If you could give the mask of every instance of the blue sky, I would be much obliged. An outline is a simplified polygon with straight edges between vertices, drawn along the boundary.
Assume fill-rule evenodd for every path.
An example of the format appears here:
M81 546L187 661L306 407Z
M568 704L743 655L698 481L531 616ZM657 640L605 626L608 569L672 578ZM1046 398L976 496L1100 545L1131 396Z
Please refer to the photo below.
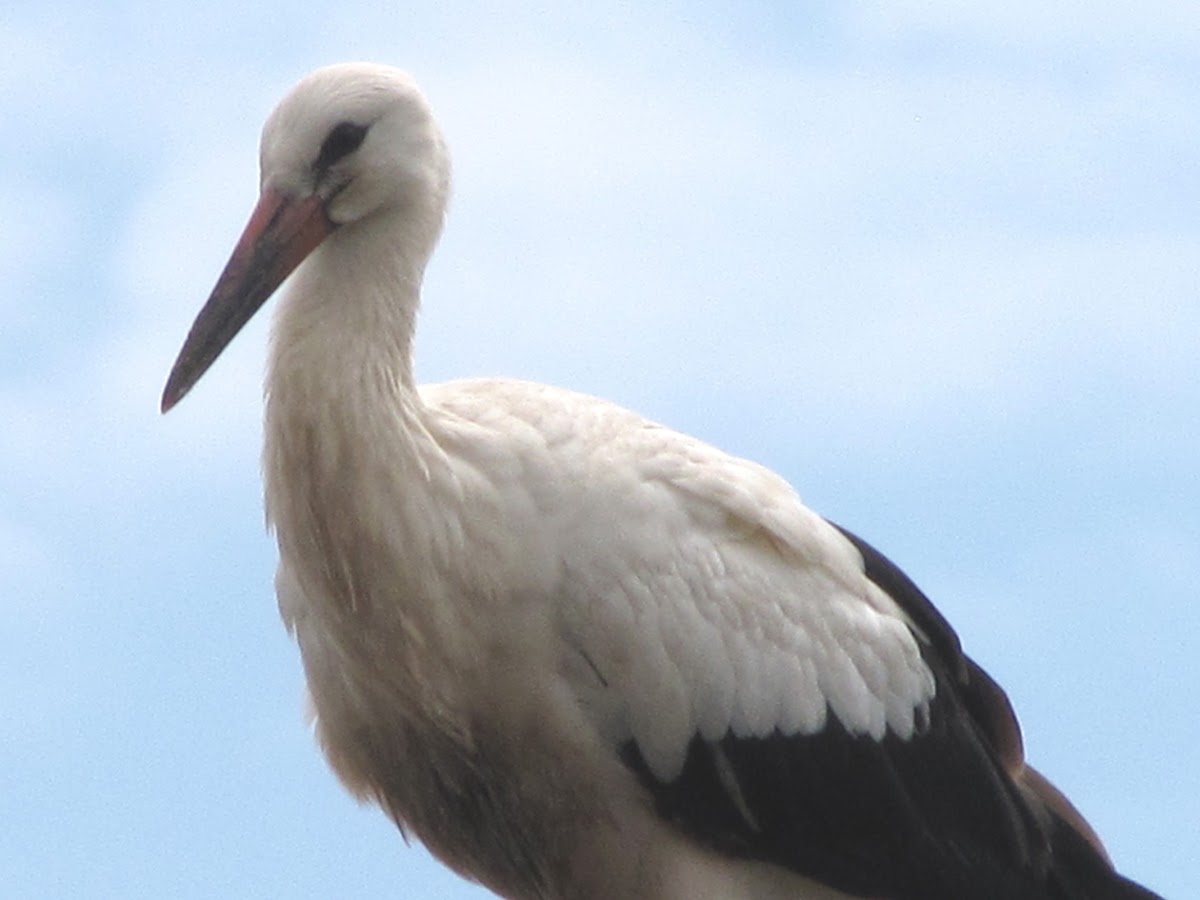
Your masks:
M485 897L403 842L382 815L343 795L308 735L298 657L278 620L271 588L275 549L263 529L258 471L260 394L267 316L252 324L187 400L163 419L156 400L179 345L255 201L258 128L286 87L316 65L357 58L395 63L417 74L445 127L457 165L450 224L428 276L416 356L422 380L504 373L599 393L783 472L813 507L874 542L907 570L956 626L967 649L1008 689L1023 723L1029 755L1089 816L1122 869L1170 897L1198 896L1200 576L1200 305L1196 298L1200 200L1200 5L1181 2L1103 5L927 2L620 6L383 4L10 4L0 25L0 217L0 619L0 884L14 897Z

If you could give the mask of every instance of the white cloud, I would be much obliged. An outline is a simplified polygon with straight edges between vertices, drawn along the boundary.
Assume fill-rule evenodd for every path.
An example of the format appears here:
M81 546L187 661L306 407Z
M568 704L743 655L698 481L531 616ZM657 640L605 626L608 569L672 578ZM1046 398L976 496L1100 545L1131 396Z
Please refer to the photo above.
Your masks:
M1179 2L1159 2L1144 4L1096 4L1083 2L1047 4L1032 2L962 4L949 0L875 0L850 6L854 27L889 40L919 32L954 34L960 38L976 37L998 45L1011 41L1033 46L1049 44L1087 49L1101 44L1105 52L1147 44L1181 44L1200 27L1200 13L1194 4Z
M1151 224L1155 210L1139 207L1119 145L1092 142L1102 133L1128 141L1145 131L1180 147L1194 135L1181 115L1193 98L1177 82L1152 74L1114 70L1083 94L1057 81L947 72L810 70L751 64L696 45L715 36L684 32L663 79L646 77L648 37L617 42L639 65L603 72L561 53L496 51L472 67L434 66L426 79L454 145L459 189L445 246L433 266L418 348L423 371L435 377L497 372L545 378L655 406L686 384L712 402L789 403L849 430L890 421L946 421L949 412L985 398L992 409L1021 399L1046 377L1061 385L1103 357L1121 356L1132 376L1161 383L1187 367L1189 241L1165 224L1161 234L1123 233L1121 213L1130 208ZM94 368L96 416L134 430L155 450L215 464L257 437L266 314L235 342L192 397L164 423L152 415L158 390L188 325L220 270L254 198L257 129L274 98L235 61L219 60L198 78L167 70L137 83L148 166L113 256L96 263L116 299L114 324L81 359ZM1026 211L1031 205L1081 218L1083 233L1070 234ZM71 199L10 194L13 204L63 210ZM135 74L131 65L105 76L118 95ZM68 111L97 96L93 86L61 101ZM23 270L49 238L33 234ZM52 213L44 227L70 227ZM1096 224L1112 206L1113 222Z
M988 415L1066 385L1117 354L1132 375L1187 366L1187 336L1197 315L1187 303L1191 238L1155 222L1110 144L1096 145L1098 131L1122 141L1159 121L1155 101L1177 110L1177 96L1148 94L1144 79L1120 80L1082 98L1063 84L915 75L884 80L840 72L819 77L752 70L720 92L628 85L524 66L448 92L450 131L466 157L448 236L433 268L418 355L435 377L481 372L553 373L553 379L595 385L595 369L614 370L602 383L630 398L693 381L699 394L733 381L729 394L781 398L872 429L888 421L954 423L950 412L985 401Z
M6 621L17 617L41 619L55 616L65 593L64 588L69 582L68 568L51 549L51 539L31 524L0 518L0 608Z
M44 315L44 307L36 301L39 287L62 258L72 254L80 238L77 220L79 210L72 208L72 197L57 186L25 177L10 176L0 180L0 220L11 223L0 246L0 283L5 287L0 293L0 311L10 323L19 319Z

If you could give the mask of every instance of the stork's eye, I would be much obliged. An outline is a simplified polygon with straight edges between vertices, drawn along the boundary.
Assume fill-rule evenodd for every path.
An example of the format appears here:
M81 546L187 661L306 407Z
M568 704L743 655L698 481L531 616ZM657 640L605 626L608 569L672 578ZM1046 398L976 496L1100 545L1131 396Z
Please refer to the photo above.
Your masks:
M363 141L369 127L346 121L338 124L329 133L322 145L315 165L317 170L325 170L359 148Z

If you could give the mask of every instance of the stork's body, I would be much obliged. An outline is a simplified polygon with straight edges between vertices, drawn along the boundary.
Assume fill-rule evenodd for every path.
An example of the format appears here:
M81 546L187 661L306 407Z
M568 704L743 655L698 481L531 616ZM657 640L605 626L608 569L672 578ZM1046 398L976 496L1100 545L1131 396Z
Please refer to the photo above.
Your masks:
M685 455L678 436L594 399L515 382L464 382L428 390L408 423L353 422L355 405L332 393L289 410L289 390L305 380L274 370L268 411L267 492L282 554L278 586L282 611L301 645L323 747L341 778L358 796L378 798L395 817L450 864L513 897L650 898L826 897L842 895L792 889L774 894L729 881L717 857L693 847L657 816L617 751L632 737L631 711L652 747L661 728L676 732L654 761L677 776L695 721L691 709L677 708L678 723L655 719L688 689L680 672L636 671L618 655L652 657L651 646L667 638L654 621L644 621L635 636L625 629L653 611L637 608L637 592L654 592L665 579L692 578L700 586L713 575L704 559L675 560L675 572L655 571L671 561L642 552L643 572L619 564L649 545L680 550L695 522L681 496L677 534L648 511L692 478L705 476L704 462L729 462L728 475L748 467L697 444ZM298 435L358 433L375 426L377 438L318 448ZM696 651L720 649L723 621L696 617L695 626L710 628L709 642ZM631 451L646 468L613 467L607 455ZM639 700L643 708L617 709L608 692ZM786 501L791 491L757 472ZM383 485L371 473L392 473ZM711 660L679 660L694 667Z
M495 379L416 389L409 355L422 273L441 226L449 175L443 143L422 99L405 76L381 67L344 65L310 75L280 106L263 132L263 200L189 339L163 398L173 406L280 281L304 259L278 312L268 377L264 464L268 514L279 538L279 607L300 645L323 748L342 781L358 796L375 800L448 864L512 900L815 900L859 896L899 900L1143 898L1152 896L1113 873L1086 824L1022 759L1019 733L1004 695L959 649L957 638L920 592L871 548L810 512L778 476L602 401L549 387Z

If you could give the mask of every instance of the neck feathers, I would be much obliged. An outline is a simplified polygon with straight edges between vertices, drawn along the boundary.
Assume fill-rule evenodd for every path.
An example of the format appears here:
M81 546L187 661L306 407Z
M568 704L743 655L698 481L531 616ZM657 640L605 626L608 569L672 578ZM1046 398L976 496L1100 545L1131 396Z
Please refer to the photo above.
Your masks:
M266 386L265 444L263 462L268 519L277 530L283 560L311 566L319 559L326 570L316 574L331 604L357 610L369 603L371 580L387 574L368 572L375 559L391 559L391 554L376 552L401 523L393 521L415 497L381 497L382 491L403 483L411 496L428 483L431 461L436 461L437 447L425 435L423 406L413 384L410 351L425 255L405 253L406 242L377 218L341 227L296 272L276 316Z

